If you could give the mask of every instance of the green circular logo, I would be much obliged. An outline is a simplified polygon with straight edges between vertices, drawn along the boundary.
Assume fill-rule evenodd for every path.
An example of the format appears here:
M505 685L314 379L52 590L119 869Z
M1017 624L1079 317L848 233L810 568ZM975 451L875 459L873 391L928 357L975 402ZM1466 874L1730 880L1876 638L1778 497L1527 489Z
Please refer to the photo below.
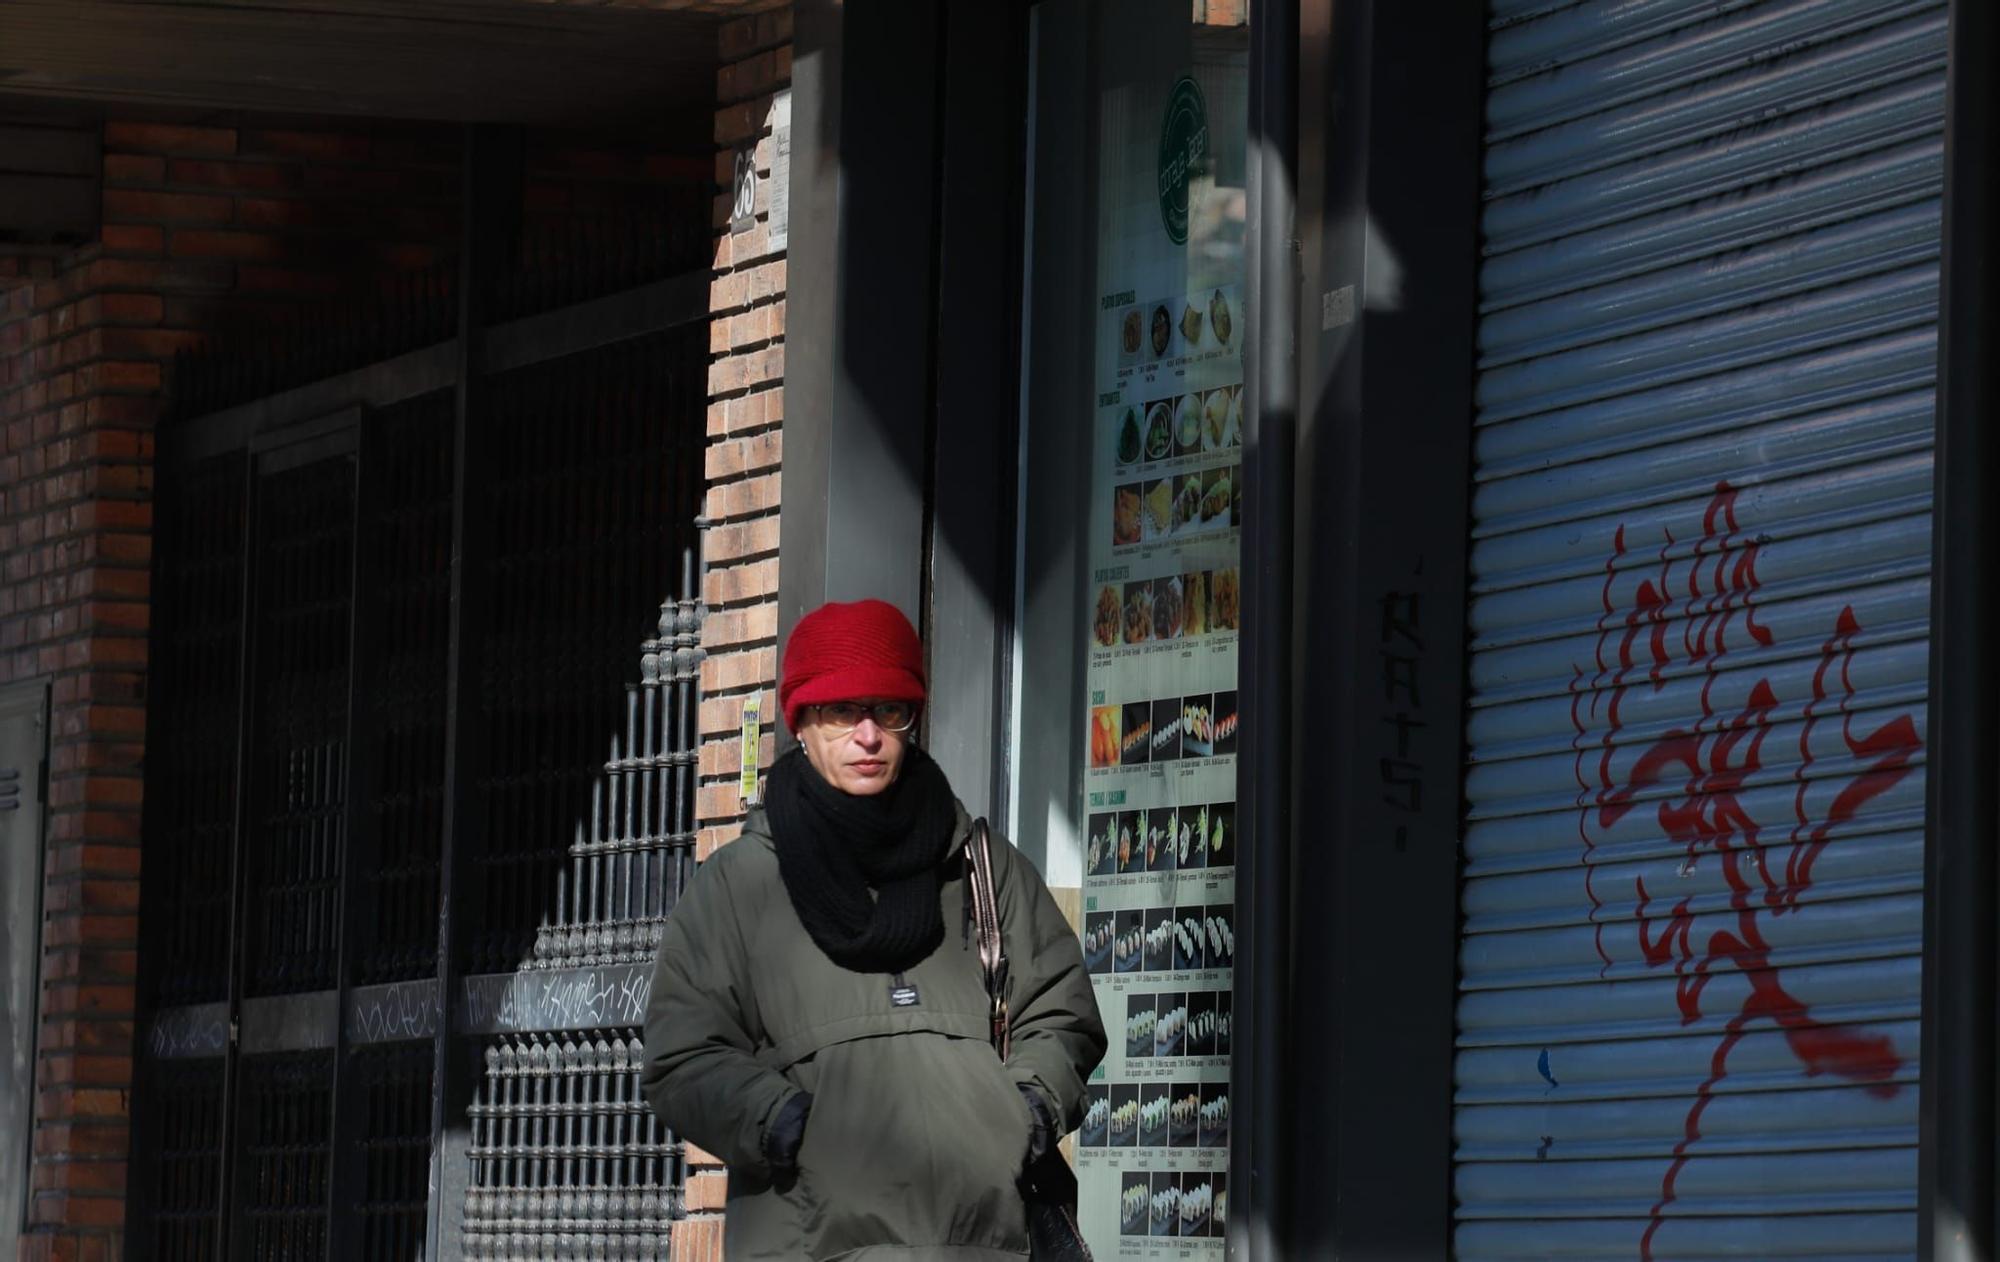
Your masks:
M1208 133L1205 98L1193 77L1183 76L1174 84L1169 96L1161 131L1158 160L1158 195L1163 224L1170 239L1176 244L1186 244L1189 230L1189 180L1204 171L1208 154Z

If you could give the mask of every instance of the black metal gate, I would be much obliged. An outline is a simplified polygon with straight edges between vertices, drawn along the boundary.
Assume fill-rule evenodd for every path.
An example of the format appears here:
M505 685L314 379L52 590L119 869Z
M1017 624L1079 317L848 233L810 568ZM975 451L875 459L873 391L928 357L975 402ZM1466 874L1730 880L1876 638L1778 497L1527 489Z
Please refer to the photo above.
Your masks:
M638 1051L653 948L692 864L700 620L694 564L706 401L706 189L678 229L575 234L527 244L484 287L497 323L478 320L448 273L418 278L340 321L180 366L178 415L160 437L142 914L141 1003L128 1243L137 1259L663 1257L682 1204L682 1151L639 1101Z

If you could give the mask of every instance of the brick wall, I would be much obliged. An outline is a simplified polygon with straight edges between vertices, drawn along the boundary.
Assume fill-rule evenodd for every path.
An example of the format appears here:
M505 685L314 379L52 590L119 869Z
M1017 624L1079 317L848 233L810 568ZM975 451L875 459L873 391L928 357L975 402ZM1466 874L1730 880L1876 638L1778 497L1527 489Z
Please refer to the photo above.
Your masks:
M782 444L786 260L768 241L769 179L774 144L770 123L773 93L790 84L792 19L789 7L731 21L721 28L715 133L718 197L711 302L711 354L703 552L706 565L701 768L698 855L704 857L739 834L743 807L737 792L741 753L740 728L745 697L762 695L763 732L757 753L760 766L768 766L775 753L777 639L778 529ZM726 1175L712 1156L691 1150L686 1219L675 1229L675 1262L720 1262ZM753 142L760 178L756 228L736 235L729 228L735 153Z
M236 318L283 319L305 300L434 259L456 226L456 141L432 129L305 130L239 126L184 126L113 119L104 126L103 226L99 241L61 257L0 259L0 684L46 676L53 704L34 1161L25 1259L107 1259L121 1256L133 1045L155 427L172 355L221 323Z

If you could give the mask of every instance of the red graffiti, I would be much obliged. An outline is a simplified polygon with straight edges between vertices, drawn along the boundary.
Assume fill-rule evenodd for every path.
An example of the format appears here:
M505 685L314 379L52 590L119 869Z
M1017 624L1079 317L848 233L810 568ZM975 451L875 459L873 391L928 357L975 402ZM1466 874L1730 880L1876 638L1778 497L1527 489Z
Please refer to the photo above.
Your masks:
M1728 1057L1753 1021L1771 1022L1809 1075L1832 1074L1892 1097L1902 1062L1888 1039L1818 1020L1785 985L1758 916L1796 914L1832 832L1905 777L1922 740L1907 713L1857 736L1848 708L1855 691L1850 675L1858 623L1849 607L1824 645L1803 715L1792 830L1771 845L1740 795L1748 779L1765 769L1764 748L1781 701L1767 676L1753 684L1740 711L1718 717L1710 701L1736 622L1754 646L1771 647L1775 637L1756 617L1758 543L1739 538L1735 489L1722 482L1704 513L1703 534L1688 554L1683 601L1676 602L1674 541L1669 533L1659 553L1659 572L1638 582L1627 610L1615 608L1614 591L1627 550L1626 530L1619 527L1605 568L1595 678L1576 670L1570 685L1581 844L1601 977L1612 967L1593 874L1594 831L1609 829L1643 804L1651 804L1663 833L1683 849L1688 864L1707 854L1719 861L1730 896L1726 926L1701 933L1690 896L1659 913L1642 877L1636 880L1637 946L1647 967L1673 967L1681 1024L1702 1019L1704 993L1720 970L1733 969L1749 987L1711 1056L1708 1077L1698 1089L1640 1245L1646 1260L1716 1087L1728 1076ZM1704 666L1700 718L1691 727L1670 729L1643 747L1622 778L1615 769L1629 676L1641 668L1655 691L1665 687L1667 669ZM1846 778L1822 817L1814 818L1807 802L1813 731L1837 707L1844 745L1861 769ZM1583 701L1587 690L1589 720L1604 706L1605 728L1591 740ZM1782 868L1774 873L1772 855L1786 850ZM1676 620L1684 623L1677 645L1670 633Z

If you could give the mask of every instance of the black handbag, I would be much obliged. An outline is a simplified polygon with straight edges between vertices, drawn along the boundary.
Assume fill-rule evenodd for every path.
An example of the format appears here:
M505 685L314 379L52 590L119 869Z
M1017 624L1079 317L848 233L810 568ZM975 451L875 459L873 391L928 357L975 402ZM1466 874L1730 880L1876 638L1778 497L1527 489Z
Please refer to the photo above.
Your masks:
M1069 1164L1060 1151L1052 1147L1025 1169L1017 1184L1027 1207L1031 1257L1039 1262L1093 1262L1077 1223L1078 1183ZM968 886L981 968L990 1002L992 1047L1004 1062L1011 1048L1006 989L1008 962L1004 950L994 885L989 831L985 819L976 821L966 847Z

